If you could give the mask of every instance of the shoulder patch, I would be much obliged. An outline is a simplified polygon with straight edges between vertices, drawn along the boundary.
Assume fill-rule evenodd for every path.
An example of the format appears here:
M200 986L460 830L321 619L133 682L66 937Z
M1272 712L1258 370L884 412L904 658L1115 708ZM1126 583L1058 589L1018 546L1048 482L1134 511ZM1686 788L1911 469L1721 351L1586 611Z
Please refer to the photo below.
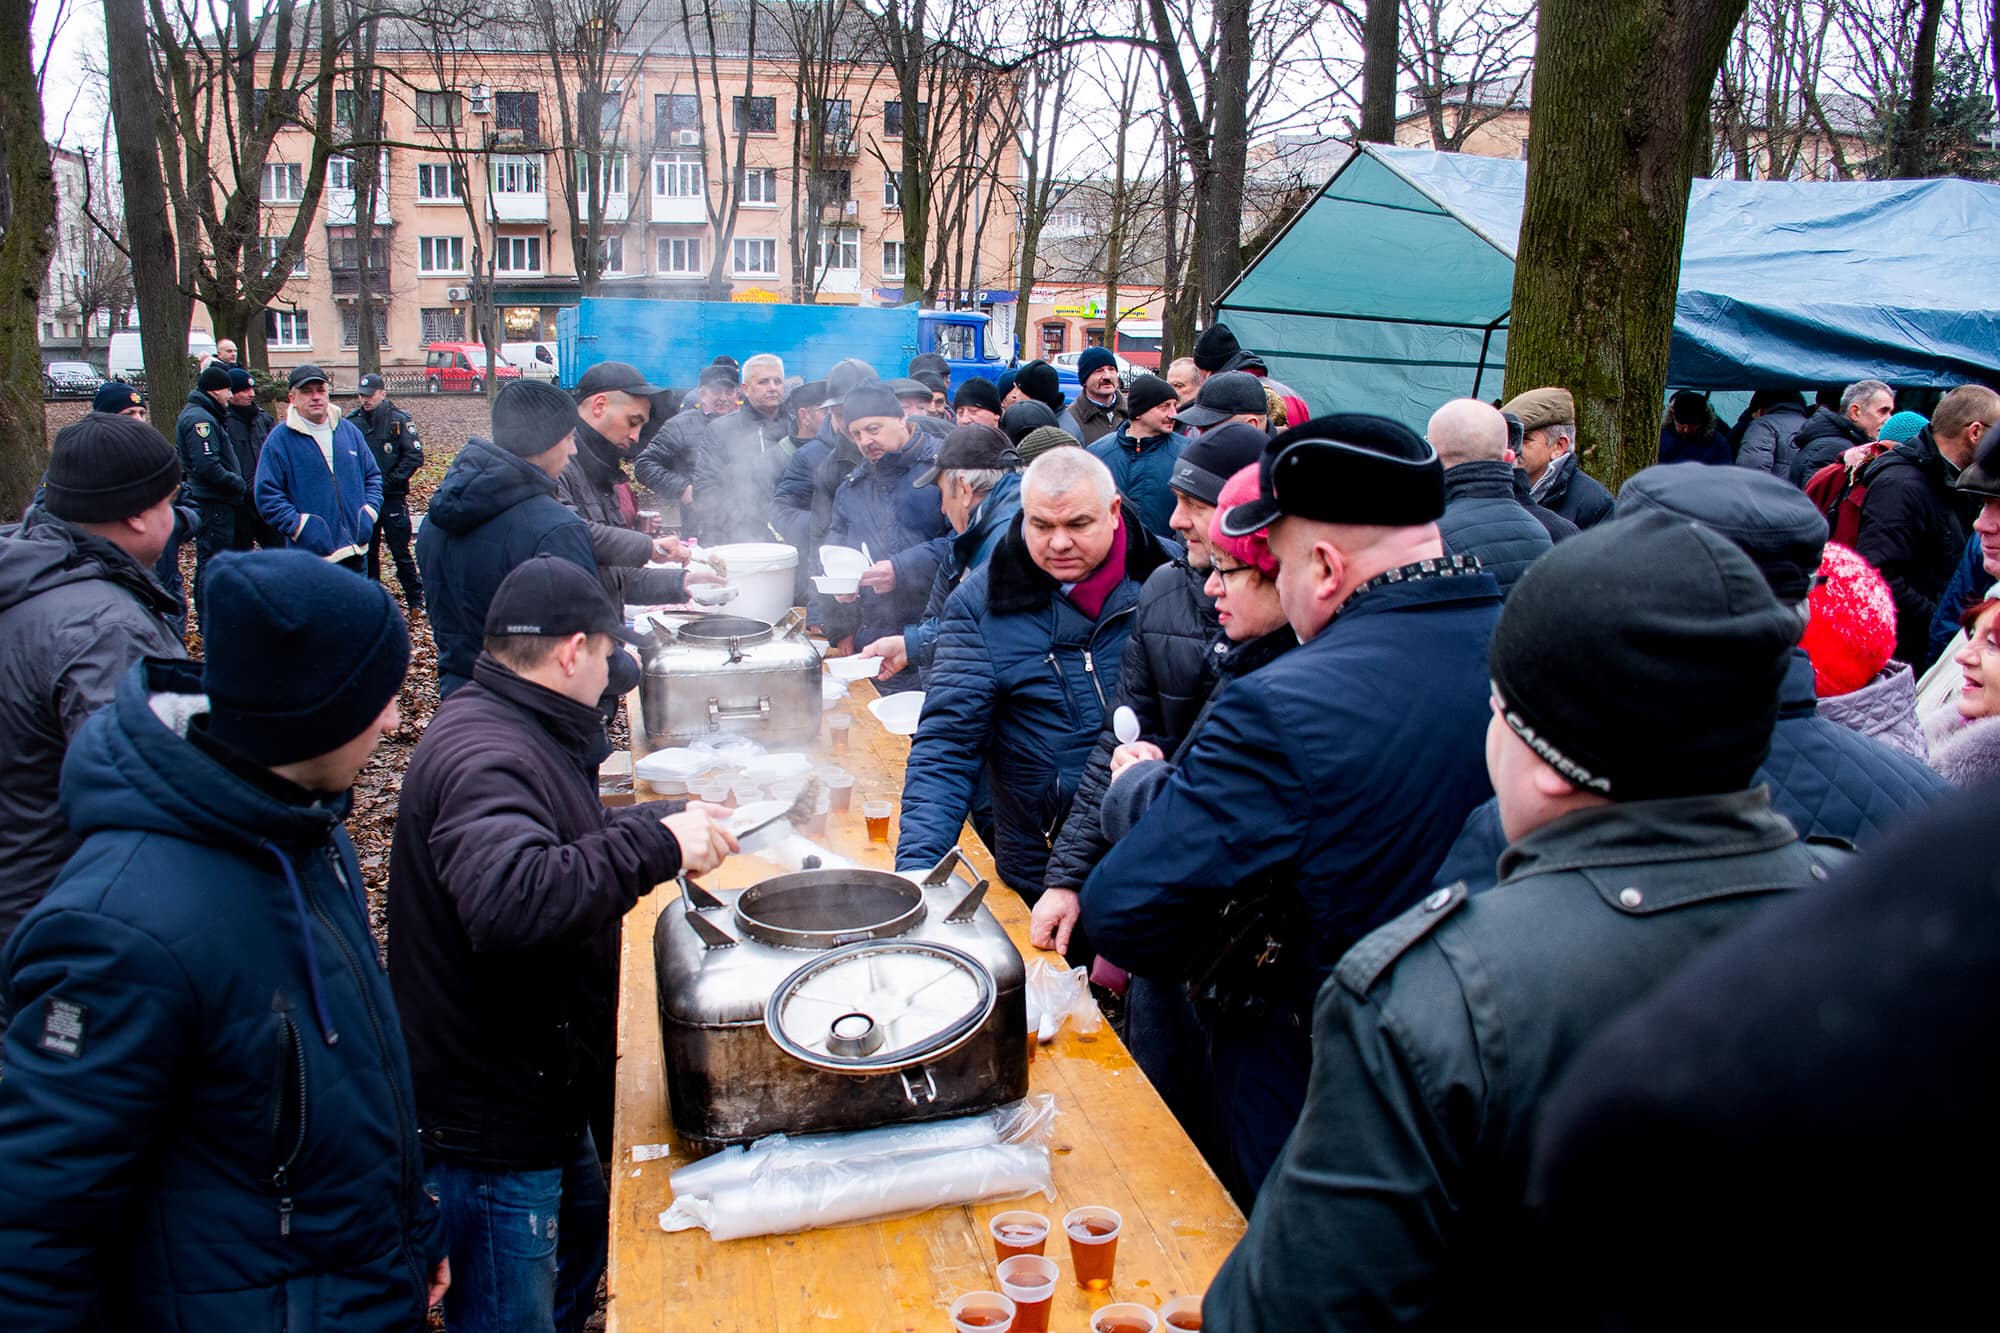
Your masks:
M1435 889L1402 915L1372 932L1351 948L1338 964L1335 975L1344 986L1357 996L1365 995L1402 955L1458 910L1470 897L1464 880L1445 888Z
M43 1029L37 1044L41 1050L71 1058L80 1057L83 1049L88 1011L85 1005L53 996L46 1004Z
M195 432L200 436L205 438L210 434L210 425L205 422L199 422L194 425Z
M402 423L398 422L392 426L392 434L396 435L400 435L402 431Z

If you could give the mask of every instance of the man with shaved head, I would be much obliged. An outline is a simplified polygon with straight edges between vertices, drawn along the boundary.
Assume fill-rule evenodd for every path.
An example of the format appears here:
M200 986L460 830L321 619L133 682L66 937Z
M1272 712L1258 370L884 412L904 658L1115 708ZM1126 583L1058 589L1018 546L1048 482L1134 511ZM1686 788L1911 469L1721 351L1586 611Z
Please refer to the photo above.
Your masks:
M1446 403L1431 417L1426 434L1444 468L1446 508L1437 525L1449 553L1472 556L1498 580L1503 597L1536 558L1553 547L1548 531L1516 500L1512 464L1508 460L1508 428L1500 411L1481 401L1466 398Z

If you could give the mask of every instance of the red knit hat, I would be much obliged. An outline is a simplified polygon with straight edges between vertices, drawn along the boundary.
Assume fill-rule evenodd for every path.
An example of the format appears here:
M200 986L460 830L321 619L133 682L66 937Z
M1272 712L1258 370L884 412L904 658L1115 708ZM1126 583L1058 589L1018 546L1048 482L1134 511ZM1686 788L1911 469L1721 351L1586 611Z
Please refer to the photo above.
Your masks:
M1279 562L1269 548L1268 528L1260 528L1243 537L1229 536L1222 531L1222 519L1232 507L1257 501L1260 495L1260 464L1251 464L1232 474L1219 493L1209 530L1209 543L1212 549L1240 565L1254 566L1267 575L1275 575Z
M1818 571L1820 582L1809 594L1810 617L1801 644L1813 663L1818 697L1840 696L1866 686L1880 674L1894 652L1897 636L1895 603L1886 581L1869 562L1847 546L1828 541Z

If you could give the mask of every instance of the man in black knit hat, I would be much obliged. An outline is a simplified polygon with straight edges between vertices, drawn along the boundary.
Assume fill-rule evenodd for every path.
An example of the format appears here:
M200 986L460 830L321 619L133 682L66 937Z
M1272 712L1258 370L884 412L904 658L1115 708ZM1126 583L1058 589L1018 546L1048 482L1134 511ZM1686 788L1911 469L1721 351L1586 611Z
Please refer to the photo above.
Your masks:
M1750 779L1767 751L1797 622L1746 555L1721 534L1662 512L1646 512L1601 526L1553 549L1515 585L1493 635L1486 761L1510 844L1495 888L1470 897L1462 884L1439 889L1348 951L1315 1003L1312 1071L1304 1112L1258 1199L1247 1234L1210 1287L1205 1307L1212 1326L1234 1329L1538 1325L1563 1298L1524 1214L1529 1153L1542 1099L1582 1044L1709 941L1736 928L1773 897L1824 878L1828 870Z
M233 390L228 365L213 361L201 373L176 421L176 444L189 492L200 510L201 522L196 538L196 578L192 604L199 605L205 571L210 560L220 552L234 549L237 509L250 500L254 478L241 475L226 423Z

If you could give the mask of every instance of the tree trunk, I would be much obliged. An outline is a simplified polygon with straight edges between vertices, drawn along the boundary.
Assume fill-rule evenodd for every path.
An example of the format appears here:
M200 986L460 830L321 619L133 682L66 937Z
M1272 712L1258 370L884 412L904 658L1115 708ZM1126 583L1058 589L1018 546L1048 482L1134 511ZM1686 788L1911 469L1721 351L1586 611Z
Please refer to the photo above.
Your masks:
M1218 36L1213 103L1215 110L1213 136L1209 145L1210 169L1205 180L1197 177L1197 212L1206 222L1198 222L1199 252L1199 302L1204 322L1213 321L1213 304L1242 271L1241 220L1247 161L1247 112L1252 54L1249 0L1217 0L1215 11Z
M1367 0L1363 28L1362 84L1358 138L1362 141L1392 143L1394 134L1396 85L1399 62L1399 18L1400 0Z
M1580 461L1591 473L1612 487L1655 460L1692 170L1706 131L1705 111L1731 32L1745 10L1745 0L1543 0L1533 98L1526 195L1516 266L1506 380L1508 394L1549 385L1568 387L1577 402Z
M171 424L193 383L186 348L192 303L177 283L178 244L169 220L170 210L158 151L164 131L146 43L131 36L148 32L143 0L104 0L107 33L125 35L107 40L107 63L110 109L116 133L130 254L134 256L133 286L139 321L148 400L154 415Z
M1892 174L1898 178L1920 179L1932 173L1928 141L1932 120L1936 65L1936 48L1942 10L1942 0L1922 0L1914 52L1911 59L1909 100L1902 117L1895 147Z
M42 101L31 58L31 0L0 0L0 160L0 174L5 180L7 207L0 219L0 288L15 305L15 317L0 323L0 512L13 517L25 508L47 463L47 440L42 398L42 372L35 312L54 243L56 199L49 149L42 132Z

